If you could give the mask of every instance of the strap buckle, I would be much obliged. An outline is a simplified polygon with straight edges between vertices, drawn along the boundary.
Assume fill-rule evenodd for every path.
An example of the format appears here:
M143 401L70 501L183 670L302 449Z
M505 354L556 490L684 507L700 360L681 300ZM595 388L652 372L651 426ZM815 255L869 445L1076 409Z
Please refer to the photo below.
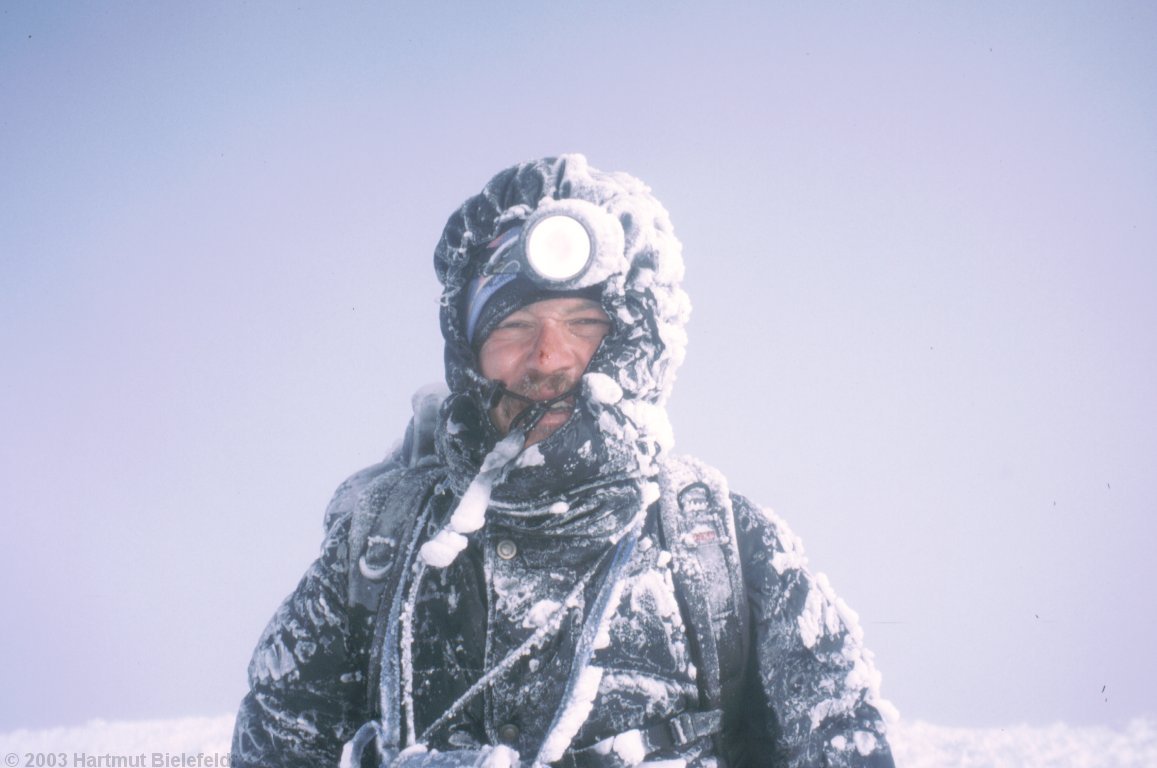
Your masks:
M704 712L685 712L665 722L669 729L673 746L683 746L701 738L714 735L722 731L722 710L717 709Z
M722 731L723 711L717 709L704 712L685 712L643 729L633 729L602 740L593 745L566 753L561 762L567 768L601 768L615 763L613 756L616 739L625 738L641 743L646 757L662 750L673 751L686 746L699 739L717 734Z

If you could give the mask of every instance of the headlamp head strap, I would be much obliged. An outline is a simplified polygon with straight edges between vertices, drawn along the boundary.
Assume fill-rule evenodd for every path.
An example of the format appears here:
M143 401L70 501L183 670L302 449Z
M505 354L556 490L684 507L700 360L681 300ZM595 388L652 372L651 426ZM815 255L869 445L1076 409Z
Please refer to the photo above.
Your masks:
M479 273L481 277L517 273L547 288L558 290L581 288L600 282L613 273L626 270L623 227L617 218L596 204L580 199L556 199L546 198L522 221L501 233L486 245L485 262Z

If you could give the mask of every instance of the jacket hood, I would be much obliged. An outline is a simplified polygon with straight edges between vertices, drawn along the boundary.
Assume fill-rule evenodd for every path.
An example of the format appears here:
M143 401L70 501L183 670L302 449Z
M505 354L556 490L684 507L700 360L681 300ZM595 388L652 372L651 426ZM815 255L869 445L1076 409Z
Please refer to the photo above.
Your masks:
M583 201L606 213L616 252L621 241L622 253L609 254L587 280L599 290L601 303L613 326L587 367L580 398L570 421L549 437L524 452L518 463L526 467L544 466L558 482L581 485L605 474L647 475L651 461L660 451L669 449L673 441L664 408L685 350L690 303L679 285L684 272L680 244L674 235L667 211L642 182L628 174L603 172L590 167L583 155L571 154L519 164L502 171L450 216L434 253L435 270L442 285L440 319L445 345L445 375L451 394L443 408L437 443L461 491L499 437L490 426L483 395L488 383L477 371L476 354L466 336L465 291L488 263L487 243L543 206L565 206L567 201Z

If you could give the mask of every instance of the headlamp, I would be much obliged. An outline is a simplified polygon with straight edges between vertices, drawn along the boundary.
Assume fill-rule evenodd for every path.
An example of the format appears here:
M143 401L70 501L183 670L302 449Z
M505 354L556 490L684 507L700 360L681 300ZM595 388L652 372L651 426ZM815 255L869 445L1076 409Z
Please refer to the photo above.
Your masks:
M523 230L523 252L526 264L535 277L541 282L554 283L564 283L581 275L589 266L595 251L595 245L591 232L580 220L566 213L556 213L539 218Z
M599 206L581 199L543 200L522 224L505 232L490 243L491 254L482 271L482 275L520 274L547 288L560 290L587 287L624 268L624 236L622 226L617 219Z

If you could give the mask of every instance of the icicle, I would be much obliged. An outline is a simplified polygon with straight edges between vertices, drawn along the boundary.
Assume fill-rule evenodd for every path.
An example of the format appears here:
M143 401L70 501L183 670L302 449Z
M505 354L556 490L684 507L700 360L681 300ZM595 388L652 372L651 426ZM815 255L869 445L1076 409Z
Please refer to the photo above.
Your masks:
M603 675L603 669L593 665L588 665L581 670L576 681L570 698L564 706L543 743L534 765L542 766L559 761L588 717L593 707Z
M497 443L484 459L479 471L466 490L446 525L420 548L420 557L429 567L444 568L450 565L466 545L466 534L476 531L483 526L493 486L500 482L509 464L521 451L525 442L525 432L516 429Z
M402 623L403 600L406 594L406 574L404 569L394 590L381 651L382 659L378 696L381 713L381 743L397 746L401 738L400 701L401 691L399 645L398 632ZM431 505L425 505L411 533L403 556L406 562L412 562L418 540L428 521Z
M400 653L401 677L401 708L405 718L407 746L413 746L416 735L414 715L413 682L413 623L416 601L426 569L424 563L416 562L414 566L414 574L401 614L402 631Z

